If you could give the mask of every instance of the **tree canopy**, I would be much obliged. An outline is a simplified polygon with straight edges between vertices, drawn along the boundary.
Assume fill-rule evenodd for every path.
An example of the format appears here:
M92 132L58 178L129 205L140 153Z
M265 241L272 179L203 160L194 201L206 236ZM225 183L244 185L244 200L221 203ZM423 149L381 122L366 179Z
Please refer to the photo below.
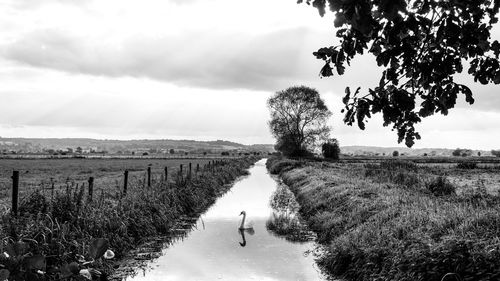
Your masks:
M335 15L334 26L337 30L336 35L340 40L340 45L321 48L312 54L326 62L319 75L324 77L333 76L335 71L342 76L346 67L355 56L367 52L375 55L378 66L384 68L378 85L361 94L359 86L354 92L348 86L343 100L345 117L344 122L349 125L356 122L360 129L365 129L365 121L373 114L382 113L385 126L392 125L393 130L397 130L398 142L405 140L406 146L411 147L420 136L414 126L424 118L437 113L447 115L449 110L455 106L458 95L464 95L467 103L474 104L472 91L465 85L456 83L453 76L463 71L465 60L469 63L468 73L482 84L500 83L500 44L497 40L492 41L490 35L491 26L498 21L497 15L500 5L500 0L452 0L446 1L432 0L304 0L307 4L312 4L323 17L328 7Z
M268 104L271 114L271 119L269 123L271 132L277 140L276 149L277 150L288 156L305 156L309 154L318 141L327 139L329 134L330 129L326 124L331 114L318 92L314 89L303 86L294 86L282 91L277 92L268 100Z
M331 139L326 142L322 144L322 153L324 158L337 160L338 158L339 160L340 153L340 149L339 144L337 139Z

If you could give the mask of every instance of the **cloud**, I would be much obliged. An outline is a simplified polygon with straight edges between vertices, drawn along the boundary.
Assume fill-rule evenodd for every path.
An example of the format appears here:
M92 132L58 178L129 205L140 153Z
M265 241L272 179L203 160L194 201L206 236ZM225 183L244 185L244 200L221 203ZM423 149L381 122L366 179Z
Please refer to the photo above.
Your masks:
M311 53L314 48L309 40L320 35L307 28L295 28L270 32L260 35L253 35L232 33L224 34L209 34L192 32L188 34L167 36L162 38L136 37L127 40L118 45L108 45L86 40L82 37L67 34L55 29L34 31L5 47L4 58L37 67L55 69L68 72L115 77L129 76L134 77L145 77L186 86L222 89L242 88L246 89L275 90L288 84L292 81L317 79L317 67Z

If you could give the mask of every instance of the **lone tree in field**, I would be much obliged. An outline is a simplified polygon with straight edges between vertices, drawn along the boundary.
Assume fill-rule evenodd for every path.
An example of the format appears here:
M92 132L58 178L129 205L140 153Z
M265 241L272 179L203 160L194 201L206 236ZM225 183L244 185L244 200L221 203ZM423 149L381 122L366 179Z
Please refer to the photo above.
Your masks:
M399 155L399 153L396 149L394 152L393 150L392 156L394 157L398 157Z
M269 123L272 135L278 140L275 149L287 156L304 156L309 155L318 141L327 139L330 129L326 124L331 114L318 92L314 89L303 86L295 86L278 92L268 100L268 106L271 112L271 119Z
M332 76L334 69L341 76L344 72L346 67L356 55L367 52L375 55L378 66L384 68L379 85L360 95L360 87L353 92L347 87L343 100L345 113L344 122L349 125L356 122L361 129L365 129L365 119L370 118L371 114L382 113L385 126L391 125L398 133L398 142L405 140L406 146L411 147L420 136L413 126L423 118L438 113L445 115L455 106L458 95L464 95L466 102L473 105L474 99L471 91L466 85L454 83L454 75L463 71L463 62L467 61L469 65L468 73L482 84L500 83L500 44L497 40L492 41L490 37L491 26L498 21L497 15L500 5L499 0L455 0L449 1L427 0L298 0L298 3L306 2L318 9L322 17L327 9L335 13L334 27L338 29L336 35L339 39L339 45L321 48L312 54L326 63L319 73L324 77Z
M339 144L337 139L330 139L322 145L322 153L324 157L324 158L338 160L339 158L340 153L340 149Z

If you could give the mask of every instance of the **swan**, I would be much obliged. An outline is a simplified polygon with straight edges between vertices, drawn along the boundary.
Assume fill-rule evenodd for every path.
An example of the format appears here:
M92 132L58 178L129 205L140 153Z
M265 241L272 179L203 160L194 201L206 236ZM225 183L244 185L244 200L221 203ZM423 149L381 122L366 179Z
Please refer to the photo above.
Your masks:
M246 212L244 211L243 210L240 214L240 216L243 215L240 226L239 225L239 230L252 230L253 232L253 223L252 221L248 222L245 225L246 216Z

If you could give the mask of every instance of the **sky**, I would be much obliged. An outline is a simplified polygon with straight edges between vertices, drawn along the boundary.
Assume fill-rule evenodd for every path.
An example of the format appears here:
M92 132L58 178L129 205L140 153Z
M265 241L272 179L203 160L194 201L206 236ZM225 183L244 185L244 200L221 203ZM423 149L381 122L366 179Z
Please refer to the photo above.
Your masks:
M184 139L207 140L225 139L246 144L274 143L267 124L270 117L266 101L275 92L294 85L305 85L318 89L333 114L331 119L332 135L345 145L404 146L397 143L396 132L382 125L381 116L375 116L369 121L365 131L343 124L341 99L346 86L367 88L376 85L380 77L380 70L370 55L357 58L343 76L320 78L318 74L323 64L312 55L319 47L334 45L333 15L329 14L322 18L313 7L297 4L294 0L59 0L0 0L0 124L0 137L86 137L104 139ZM417 127L423 138L414 147L491 149L500 148L500 86L475 84L468 75L459 75L457 80L471 87L477 102L471 107L462 99L447 116L437 115L427 118ZM493 29L493 39L500 39L500 28Z

